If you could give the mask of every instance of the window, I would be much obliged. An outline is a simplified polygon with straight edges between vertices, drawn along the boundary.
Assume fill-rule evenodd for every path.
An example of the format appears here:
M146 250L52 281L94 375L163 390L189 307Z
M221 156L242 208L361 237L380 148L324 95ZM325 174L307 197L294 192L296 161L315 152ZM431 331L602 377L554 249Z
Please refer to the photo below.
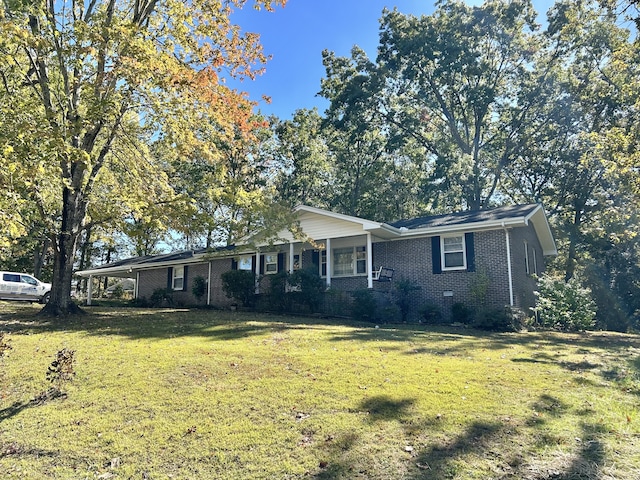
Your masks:
M278 254L265 254L264 257L264 274L276 274L278 271Z
M443 270L465 269L466 267L465 244L464 235L459 236L441 237L442 267Z
M25 283L29 284L33 286L37 286L38 284L38 282L34 278L27 275L21 275L21 280L24 284Z
M19 283L21 281L20 276L21 275L14 274L10 274L6 273L4 274L3 275L3 280L7 282L15 282Z
M243 256L239 258L238 265L238 270L246 270L251 271L252 269L252 256Z
M532 260L533 266L532 273L535 275L537 275L538 271L537 272L537 267L536 250L534 247L532 250Z
M179 266L177 267L173 267L173 273L172 286L173 290L183 290L184 282L184 266Z
M366 247L362 246L352 247L338 248L333 250L333 275L338 276L344 276L361 275L367 273L367 264Z
M299 254L295 254L293 257L293 270L299 270L301 267L300 255Z
M529 254L528 243L526 242L524 242L525 254L524 261L525 259L525 271L527 275L531 273L530 266L529 258Z

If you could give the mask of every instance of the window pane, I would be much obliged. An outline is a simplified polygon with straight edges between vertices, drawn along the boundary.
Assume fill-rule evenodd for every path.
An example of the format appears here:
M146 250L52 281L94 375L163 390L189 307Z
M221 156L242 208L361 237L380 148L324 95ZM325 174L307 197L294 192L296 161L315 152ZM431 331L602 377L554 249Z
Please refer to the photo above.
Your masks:
M278 269L278 258L276 254L271 254L269 255L265 255L265 273L277 273Z
M239 259L238 265L238 269L241 270L252 270L252 257L250 256L244 256Z
M181 290L183 287L183 278L174 278L173 285L173 289L176 290Z
M445 253L444 257L445 261L445 268L456 267L460 267L464 266L463 252L457 252L455 253Z
M353 275L353 248L350 247L348 248L335 249L333 252L334 260L333 270L335 276L342 275Z
M444 252L455 252L463 250L463 237L444 237L443 240Z
M32 285L37 285L37 281L33 278L29 276L23 275L21 277L23 283L26 283Z

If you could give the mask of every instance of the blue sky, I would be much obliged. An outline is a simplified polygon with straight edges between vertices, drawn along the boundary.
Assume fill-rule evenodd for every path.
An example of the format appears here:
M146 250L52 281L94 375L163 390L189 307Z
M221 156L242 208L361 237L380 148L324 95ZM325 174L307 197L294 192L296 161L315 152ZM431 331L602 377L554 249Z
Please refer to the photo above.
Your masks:
M248 5L231 18L245 31L259 33L265 53L272 55L272 59L266 66L266 72L254 81L246 80L241 83L231 81L230 85L247 92L252 100L260 101L259 108L264 115L274 114L282 119L289 119L297 109L318 107L321 114L329 104L323 99L316 96L325 73L321 53L325 48L341 56L349 56L353 45L357 45L366 51L370 59L375 59L378 44L379 22L384 7L391 10L396 6L401 13L417 15L430 14L434 11L434 0L288 0L287 5L272 12L264 10L256 11ZM534 0L533 4L543 19L553 0ZM261 100L262 95L269 95L272 100L270 105ZM483 2L469 0L468 4L479 4Z

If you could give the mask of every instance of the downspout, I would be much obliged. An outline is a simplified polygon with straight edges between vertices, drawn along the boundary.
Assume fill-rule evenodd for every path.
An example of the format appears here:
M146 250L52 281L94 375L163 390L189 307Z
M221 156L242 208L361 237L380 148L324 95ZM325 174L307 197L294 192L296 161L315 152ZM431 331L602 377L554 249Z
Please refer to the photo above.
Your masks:
M504 221L502 224L505 232L506 245L507 259L508 277L509 289L509 294L510 306L513 307L514 305L513 282L512 273L511 255L510 244L510 237L509 230L505 226Z
M134 293L134 298L138 300L139 296L140 273L138 270L136 273L136 277Z
M372 269L373 271L372 252L372 236L370 232L367 232L367 243L366 247L367 259L367 275L368 289L373 289L373 276Z
M212 261L208 261L208 271L207 292L207 306L211 306L211 283L212 265Z

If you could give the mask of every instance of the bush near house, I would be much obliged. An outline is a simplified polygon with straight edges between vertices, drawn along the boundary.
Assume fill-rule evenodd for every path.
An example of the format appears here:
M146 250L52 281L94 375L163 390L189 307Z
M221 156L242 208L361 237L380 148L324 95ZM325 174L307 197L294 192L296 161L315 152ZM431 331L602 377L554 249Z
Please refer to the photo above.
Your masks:
M549 275L543 275L539 280L538 290L536 294L538 300L535 312L542 327L551 328L562 331L581 331L593 329L595 325L596 315L596 305L591 296L591 289L582 287L576 277L566 282L560 278Z
M223 289L228 298L231 298L239 302L243 307L251 307L255 305L256 296L255 293L255 275L253 272L246 270L231 270L224 272L221 276Z

